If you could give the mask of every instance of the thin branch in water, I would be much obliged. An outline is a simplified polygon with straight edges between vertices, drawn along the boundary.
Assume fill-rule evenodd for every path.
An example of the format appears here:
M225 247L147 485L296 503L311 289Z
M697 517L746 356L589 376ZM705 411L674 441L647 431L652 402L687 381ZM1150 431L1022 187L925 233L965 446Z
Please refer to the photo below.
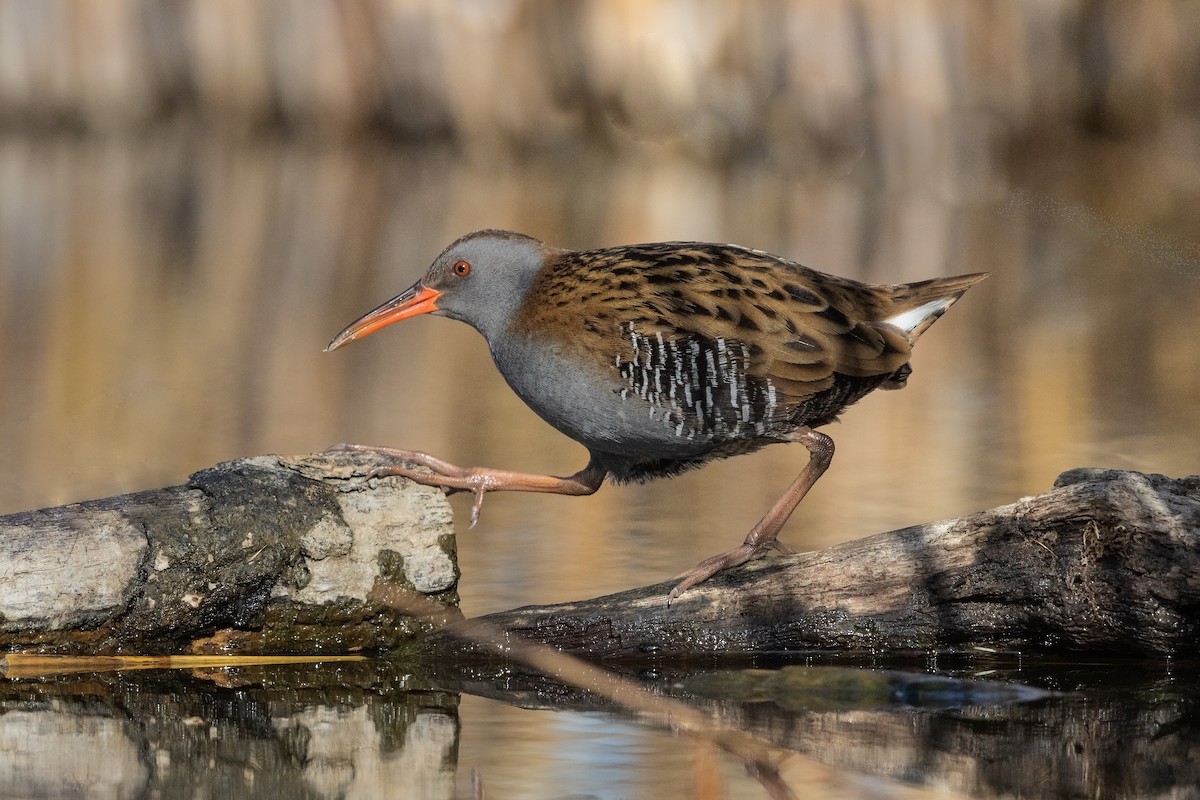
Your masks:
M785 760L799 758L809 761L816 772L832 784L843 777L834 770L793 751L781 748L744 731L724 728L696 709L678 700L655 694L635 682L542 644L528 641L502 629L478 620L461 621L436 602L399 586L379 584L370 594L370 599L411 615L425 617L449 634L474 643L532 668L554 679L609 700L630 712L638 719L713 744L740 759L750 775L759 782L772 800L791 800L797 796L780 776L779 767ZM455 622L452 628L446 629L449 622Z

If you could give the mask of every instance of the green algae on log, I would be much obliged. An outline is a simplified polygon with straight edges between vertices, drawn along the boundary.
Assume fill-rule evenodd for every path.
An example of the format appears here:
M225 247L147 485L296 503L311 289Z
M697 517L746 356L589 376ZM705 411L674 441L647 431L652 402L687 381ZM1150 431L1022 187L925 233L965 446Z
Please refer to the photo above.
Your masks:
M373 600L370 593L384 585L403 588L452 607L457 605L457 565L450 508L441 491L397 478L367 479L368 472L384 462L369 454L332 453L303 457L262 456L229 461L196 473L183 485L0 517L0 648L77 653L237 652L242 653L341 653L395 649L429 628L430 624Z

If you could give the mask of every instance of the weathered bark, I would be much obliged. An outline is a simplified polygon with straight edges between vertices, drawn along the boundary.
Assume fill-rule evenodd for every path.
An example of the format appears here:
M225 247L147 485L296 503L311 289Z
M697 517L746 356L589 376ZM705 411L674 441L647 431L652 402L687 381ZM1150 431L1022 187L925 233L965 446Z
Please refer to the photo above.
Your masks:
M380 585L404 586L453 606L457 574L450 509L440 491L396 479L368 480L363 476L380 463L369 455L330 454L300 458L265 456L231 461L197 473L184 485L0 517L0 648L92 653L217 651L330 653L395 648L429 626L368 597Z
M595 658L659 658L834 649L845 651L946 651L958 649L1075 650L1114 655L1180 655L1200 652L1200 477L1176 479L1130 472L1077 470L1062 474L1051 492L962 518L884 533L817 552L763 559L719 576L691 590L669 607L666 602L670 582L589 600L550 606L528 607L486 616L481 620L515 634Z

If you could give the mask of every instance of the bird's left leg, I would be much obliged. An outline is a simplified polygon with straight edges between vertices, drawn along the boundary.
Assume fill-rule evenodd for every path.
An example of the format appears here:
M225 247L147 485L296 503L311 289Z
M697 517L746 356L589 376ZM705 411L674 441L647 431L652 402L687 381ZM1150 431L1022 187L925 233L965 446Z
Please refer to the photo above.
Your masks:
M743 545L705 560L692 569L678 576L681 580L670 592L668 602L677 598L685 591L723 570L740 565L764 555L772 546L787 554L793 551L776 541L779 532L801 500L829 466L834 452L834 442L829 436L806 427L801 427L788 436L788 440L805 444L810 453L809 461L787 490L746 536Z
M459 491L471 491L474 496L471 512L471 527L477 523L484 495L492 491L518 491L548 493L575 496L590 495L599 489L608 471L591 460L585 468L570 476L563 477L516 472L480 467L463 467L454 465L423 452L355 444L340 444L328 449L335 451L370 452L415 465L422 469L415 469L397 464L375 468L368 474L370 478L401 476L423 485L440 487L448 493Z

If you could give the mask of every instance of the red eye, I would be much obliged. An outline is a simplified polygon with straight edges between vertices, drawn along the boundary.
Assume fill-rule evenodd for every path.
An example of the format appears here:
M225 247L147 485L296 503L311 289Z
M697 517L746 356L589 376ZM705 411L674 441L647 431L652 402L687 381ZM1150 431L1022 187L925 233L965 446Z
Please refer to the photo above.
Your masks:
M453 266L453 272L460 277L466 277L471 272L471 265L467 262L459 259Z

